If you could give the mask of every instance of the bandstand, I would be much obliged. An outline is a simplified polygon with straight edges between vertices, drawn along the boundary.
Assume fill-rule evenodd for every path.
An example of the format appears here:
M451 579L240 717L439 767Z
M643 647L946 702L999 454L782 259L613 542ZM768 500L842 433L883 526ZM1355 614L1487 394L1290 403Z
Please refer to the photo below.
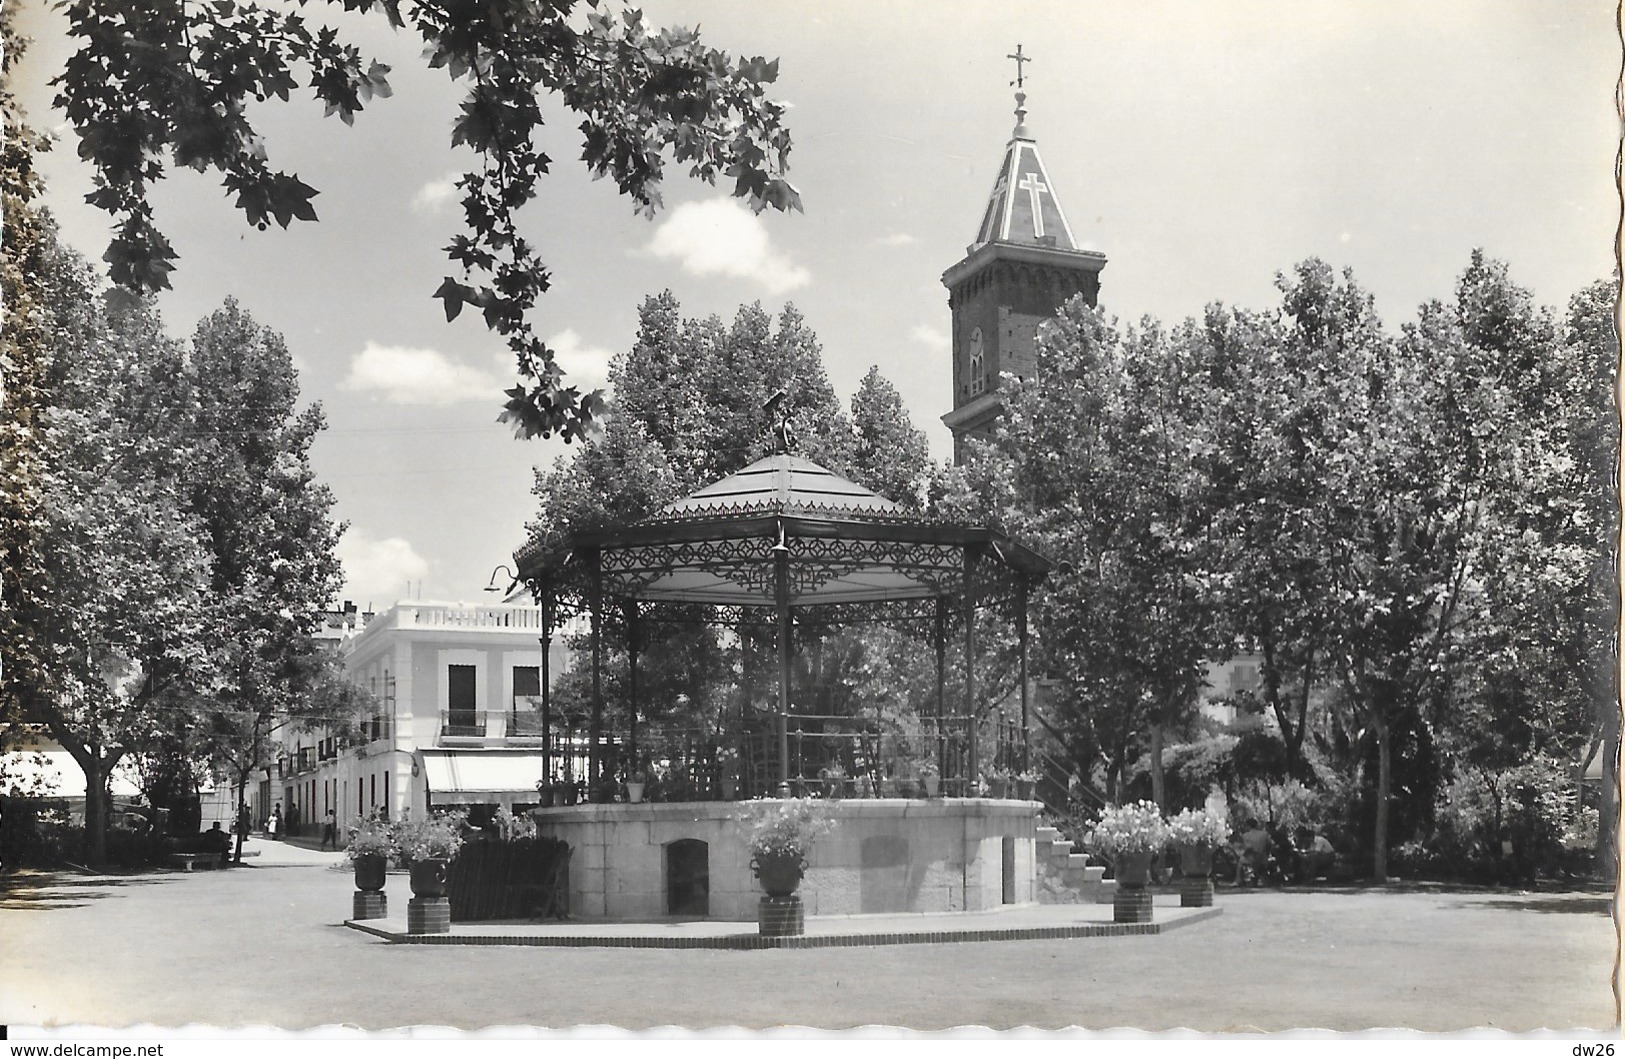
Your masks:
M1034 833L1039 805L1031 800L982 797L982 769L1026 767L1028 726L1027 609L1029 591L1048 572L1048 561L996 530L928 520L800 456L780 451L668 505L634 525L578 532L553 545L532 544L515 554L519 574L542 607L544 651L564 621L583 618L590 640L590 701L583 732L554 718L549 673L541 680L544 753L584 796L580 804L545 806L533 812L542 831L571 843L570 898L575 915L616 919L692 916L750 920L759 896L729 798L820 794L831 797L838 828L815 846L802 891L810 914L918 911L977 911L1034 900ZM638 804L620 799L624 780L651 759L639 690L639 658L653 630L688 622L721 627L740 644L773 644L772 676L742 666L735 745L703 749L686 767L680 799ZM885 622L935 649L934 705L905 736L829 710L793 688L797 633L865 624ZM1014 632L1014 693L1020 720L997 725L978 704L978 626L997 621ZM625 657L623 711L606 726L604 674L606 641L613 630ZM940 775L940 797L922 797L924 772Z

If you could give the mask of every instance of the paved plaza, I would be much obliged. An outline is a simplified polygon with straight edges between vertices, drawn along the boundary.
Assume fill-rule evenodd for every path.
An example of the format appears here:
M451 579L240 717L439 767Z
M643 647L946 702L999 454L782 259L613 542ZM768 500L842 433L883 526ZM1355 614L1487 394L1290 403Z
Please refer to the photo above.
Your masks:
M1607 1028L1616 1021L1612 976L1616 947L1609 895L1419 889L1219 892L1223 914L1156 935L756 951L400 945L345 927L353 886L337 855L255 840L249 865L238 870L118 877L24 874L0 882L0 1022L18 1026L88 1025L347 1026L378 1030L417 1024L460 1027L613 1025L627 1028L801 1025L828 1028L889 1025L931 1030L960 1026L1233 1031L1397 1027L1444 1031L1483 1027L1509 1030ZM390 876L391 905L408 899L405 878Z

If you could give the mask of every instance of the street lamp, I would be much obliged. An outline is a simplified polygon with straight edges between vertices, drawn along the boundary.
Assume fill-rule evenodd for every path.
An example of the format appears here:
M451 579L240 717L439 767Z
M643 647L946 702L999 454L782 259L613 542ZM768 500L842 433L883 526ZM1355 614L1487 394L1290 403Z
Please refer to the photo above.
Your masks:
M519 577L505 564L500 564L491 572L489 584L483 590L489 592L502 592L505 596L512 591L519 583ZM497 574L501 571L508 571L510 581L506 589L499 588L497 584Z

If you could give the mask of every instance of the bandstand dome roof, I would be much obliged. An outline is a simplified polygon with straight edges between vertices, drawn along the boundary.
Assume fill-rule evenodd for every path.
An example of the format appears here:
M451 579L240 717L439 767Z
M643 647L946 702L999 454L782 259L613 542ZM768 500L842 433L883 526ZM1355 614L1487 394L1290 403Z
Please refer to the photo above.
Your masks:
M1048 561L997 531L928 520L806 458L777 453L674 501L631 526L578 532L560 550L528 545L515 553L519 577L539 592L582 593L595 561L605 597L641 601L752 607L775 606L779 559L787 563L789 604L796 607L830 604L870 604L964 596L968 570L973 570L976 595L1013 578L1036 580L1049 571Z

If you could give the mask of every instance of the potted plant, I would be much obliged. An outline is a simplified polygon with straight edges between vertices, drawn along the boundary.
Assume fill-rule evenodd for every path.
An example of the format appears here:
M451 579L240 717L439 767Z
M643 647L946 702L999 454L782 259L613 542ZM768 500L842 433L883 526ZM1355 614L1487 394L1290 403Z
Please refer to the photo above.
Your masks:
M1015 796L1022 800L1032 800L1038 777L1037 772L1029 768L1015 774L1014 778Z
M640 770L632 770L628 775L626 782L627 799L629 803L635 804L643 802L646 783L646 774Z
M1010 771L1002 767L995 767L990 774L983 779L989 797L996 799L1002 799L1009 796L1013 775Z
M814 799L785 798L781 799L763 799L744 803L737 819L744 833L752 871L770 897L784 897L794 893L800 883L807 865L806 856L813 843L833 827L827 804Z
M364 820L349 829L349 837L344 858L352 865L357 889L366 892L380 891L384 888L387 865L390 858L397 855L397 844L390 822L379 820Z
M1210 876L1212 871L1214 850L1227 840L1229 832L1228 819L1220 807L1198 809L1185 809L1168 821L1169 837L1178 850L1181 870L1181 903L1183 907L1204 907L1213 904L1213 890Z
M940 770L934 762L926 761L919 766L918 773L928 798L933 798L938 796L940 789Z
M540 807L549 808L554 804L555 790L555 784L550 780L545 778L536 783L536 788L538 792Z
M1141 801L1133 804L1106 809L1084 840L1086 848L1111 860L1115 868L1117 887L1113 901L1115 922L1149 922L1151 918L1151 896L1146 889L1153 859L1168 841L1167 827L1155 802Z
M840 763L832 761L820 770L819 775L825 796L831 799L838 799L845 794L846 771Z
M425 820L411 820L398 825L397 836L401 855L408 863L412 893L418 897L445 897L450 860L454 858L464 843L465 814L460 812L438 813Z
M1169 839L1179 851L1182 875L1206 876L1211 872L1213 851L1228 839L1229 827L1225 814L1204 808L1183 810L1168 820Z
M718 780L721 799L725 801L732 801L736 798L738 790L738 750L733 746L719 748L716 756Z

